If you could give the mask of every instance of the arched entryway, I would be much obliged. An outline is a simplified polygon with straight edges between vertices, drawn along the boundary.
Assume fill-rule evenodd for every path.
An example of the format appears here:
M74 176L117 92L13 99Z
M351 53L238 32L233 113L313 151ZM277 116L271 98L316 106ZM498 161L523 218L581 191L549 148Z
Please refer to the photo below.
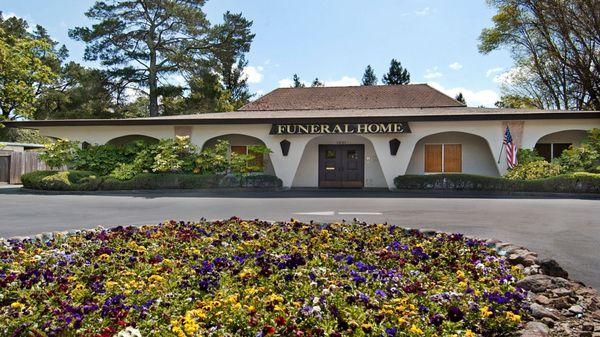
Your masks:
M371 188L375 187L384 188L388 187L372 142L366 137L355 135L321 135L311 139L305 146L291 187L344 187L359 188L364 187ZM337 183L339 179L347 181Z
M498 167L494 159L488 142L480 136L468 133L460 132L443 132L426 136L420 139L416 144L411 157L406 173L415 175L441 173L464 173L491 176L499 176Z
M106 144L118 146L125 146L132 143L139 141L145 142L147 144L154 144L159 142L159 139L153 137L142 135L136 134L132 134L134 135L127 135L114 138L108 141Z
M204 149L215 146L219 140L226 140L229 144L229 151L234 153L243 154L252 154L251 146L257 146L261 145L265 147L265 143L261 140L255 137L241 134L225 134L208 139L203 145L202 149ZM275 175L274 169L269 154L266 154L262 156L257 156L257 166L262 167L262 172L271 175ZM275 149L271 149L273 152Z
M563 151L567 149L573 145L577 146L587 137L587 131L583 130L566 130L548 134L538 139L534 147L538 154L543 157L548 161L550 161L561 156Z

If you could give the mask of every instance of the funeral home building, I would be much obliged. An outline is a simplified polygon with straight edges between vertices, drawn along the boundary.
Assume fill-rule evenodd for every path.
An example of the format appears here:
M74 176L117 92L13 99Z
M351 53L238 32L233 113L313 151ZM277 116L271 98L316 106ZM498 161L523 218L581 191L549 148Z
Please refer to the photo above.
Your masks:
M507 125L518 148L534 148L549 161L571 145L580 143L589 129L600 127L600 111L573 111L477 108L468 107L425 84L414 85L341 87L287 88L277 89L233 112L126 119L100 120L47 120L7 122L6 126L38 129L43 135L94 144L123 144L139 139L161 139L187 134L199 148L214 145L219 138L229 140L231 152L246 153L249 145L265 144L273 152L261 159L263 170L279 177L287 188L313 187L332 188L394 188L393 180L396 176L408 174L465 173L499 177L507 171L506 155L502 145Z

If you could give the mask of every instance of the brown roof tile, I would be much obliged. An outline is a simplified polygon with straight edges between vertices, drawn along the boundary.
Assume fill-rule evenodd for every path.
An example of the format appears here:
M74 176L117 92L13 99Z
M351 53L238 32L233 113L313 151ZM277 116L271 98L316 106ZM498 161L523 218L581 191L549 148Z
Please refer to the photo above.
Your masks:
M284 88L277 89L244 106L239 110L246 111L306 110L368 109L401 108L463 107L463 104L435 89L426 84L415 84L411 85L391 85L369 86L334 87Z

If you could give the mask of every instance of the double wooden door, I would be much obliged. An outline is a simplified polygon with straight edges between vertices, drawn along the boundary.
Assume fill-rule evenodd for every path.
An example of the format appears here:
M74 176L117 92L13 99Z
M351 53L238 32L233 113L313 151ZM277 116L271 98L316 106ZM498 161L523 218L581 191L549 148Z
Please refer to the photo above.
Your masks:
M358 144L356 145L319 145L319 187L330 188L362 188L364 184L364 145Z

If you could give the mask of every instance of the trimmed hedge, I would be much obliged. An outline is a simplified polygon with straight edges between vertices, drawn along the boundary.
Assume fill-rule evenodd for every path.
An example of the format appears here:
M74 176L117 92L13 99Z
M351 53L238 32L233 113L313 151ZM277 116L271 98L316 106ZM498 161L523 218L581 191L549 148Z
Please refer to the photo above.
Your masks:
M445 174L423 175L407 175L399 176L394 179L394 183L397 189L402 190L444 190L477 191L518 192L550 192L573 193L600 193L600 174L579 172L577 173L566 174L544 179L524 180L514 180L498 177L493 177L465 174Z
M245 177L238 177L230 175L175 174L169 173L142 173L129 180L119 180L112 177L97 177L93 172L83 171L37 171L24 174L21 178L24 187L39 190L74 191L115 190L138 190L161 189L197 189L220 188L280 188L283 184L279 178L269 175L252 175Z

